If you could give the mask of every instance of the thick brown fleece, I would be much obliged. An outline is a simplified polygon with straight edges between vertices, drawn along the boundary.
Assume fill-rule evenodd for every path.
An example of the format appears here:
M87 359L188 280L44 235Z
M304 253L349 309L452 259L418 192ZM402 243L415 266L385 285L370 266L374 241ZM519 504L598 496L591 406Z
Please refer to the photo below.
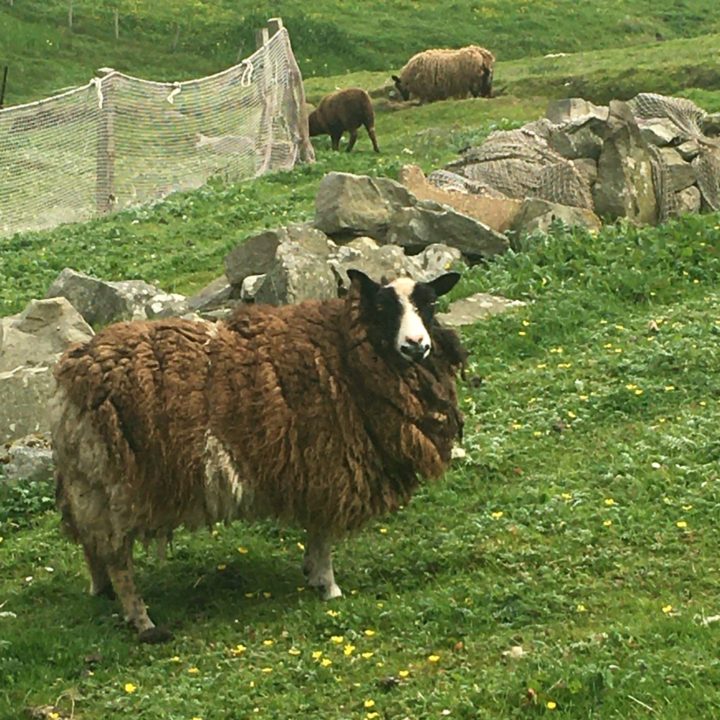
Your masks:
M453 443L462 430L462 418L457 405L455 376L466 358L454 331L433 328L433 353L420 364L411 364L369 341L356 287L344 299L280 307L245 306L223 324L174 320L114 324L64 355L54 370L60 390L54 440L58 474L58 500L71 533L102 555L122 551L131 538L163 536L182 523L193 526L222 519L269 516L308 528L321 528L331 536L340 536L408 501L420 478L438 478L448 466ZM243 491L240 507L210 508L206 491L209 436L230 457Z

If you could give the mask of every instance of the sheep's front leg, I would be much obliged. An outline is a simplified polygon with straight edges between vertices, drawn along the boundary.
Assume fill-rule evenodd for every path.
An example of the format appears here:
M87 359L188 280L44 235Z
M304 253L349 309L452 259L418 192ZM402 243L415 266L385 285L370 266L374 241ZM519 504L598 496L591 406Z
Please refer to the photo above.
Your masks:
M349 130L349 134L350 136L346 151L349 152L353 149L358 137L358 132L357 128Z
M303 563L303 571L307 578L308 585L322 589L322 599L328 600L342 596L342 591L335 582L331 554L331 543L326 536L308 531L306 547Z

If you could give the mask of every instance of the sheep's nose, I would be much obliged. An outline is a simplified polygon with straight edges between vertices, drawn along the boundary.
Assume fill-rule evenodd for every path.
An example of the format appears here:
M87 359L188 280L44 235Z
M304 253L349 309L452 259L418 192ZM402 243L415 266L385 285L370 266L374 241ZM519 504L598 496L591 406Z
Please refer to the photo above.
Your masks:
M429 354L430 348L430 344L422 339L414 339L406 336L404 343L400 346L400 352L407 358L413 361L419 361L425 358Z

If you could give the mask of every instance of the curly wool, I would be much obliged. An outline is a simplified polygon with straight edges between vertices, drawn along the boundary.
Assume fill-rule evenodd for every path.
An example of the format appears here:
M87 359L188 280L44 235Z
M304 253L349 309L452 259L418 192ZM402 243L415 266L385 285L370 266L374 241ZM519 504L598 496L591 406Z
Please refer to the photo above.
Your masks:
M122 554L128 539L165 537L178 525L196 526L239 517L272 517L305 527L321 527L336 538L407 502L420 479L438 478L448 466L453 443L462 430L462 417L457 404L455 378L466 357L455 332L436 326L432 331L434 350L425 362L411 365L395 354L388 357L368 333L357 290L353 288L346 299L279 307L251 306L241 308L224 324L175 320L113 324L90 341L67 352L55 368L58 392L54 441L58 472L58 502L71 535L107 555Z
M483 94L483 78L494 68L495 56L488 50L474 44L460 49L430 49L414 55L406 64L400 72L400 81L409 93L423 102L430 102L452 98L457 99L466 98L469 94L475 96Z

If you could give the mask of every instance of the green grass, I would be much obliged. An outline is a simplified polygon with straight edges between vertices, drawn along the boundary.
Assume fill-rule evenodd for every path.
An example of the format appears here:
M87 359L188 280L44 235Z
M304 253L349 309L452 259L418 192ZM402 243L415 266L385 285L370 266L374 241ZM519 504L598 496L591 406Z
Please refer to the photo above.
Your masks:
M180 532L166 566L138 551L138 581L156 619L175 631L175 641L162 647L139 646L110 601L88 597L81 551L61 537L50 486L5 487L0 499L0 720L17 720L29 706L56 705L63 718L168 720L321 717L342 719L449 718L720 718L717 626L702 620L720 614L717 590L717 524L720 510L718 337L720 333L720 215L684 218L659 228L607 227L597 236L562 229L525 239L517 250L466 272L453 298L483 289L527 301L527 306L464 331L472 361L460 391L466 419L465 453L442 481L423 488L403 512L375 523L338 546L335 565L346 598L326 606L302 587L300 533L267 523L216 528L211 535ZM573 3L574 16L566 2L484 3L471 25L471 3L443 4L411 2L355 5L335 1L302 15L296 3L277 6L288 22L308 21L292 35L305 74L354 71L350 76L309 78L306 86L311 100L342 83L376 87L420 44L462 44L490 32L501 59L497 79L502 97L392 110L381 103L377 119L380 157L362 136L352 155L331 153L327 138L317 139L318 163L239 185L216 185L98 221L0 239L0 316L18 311L67 265L106 279L142 278L169 290L191 292L221 273L224 253L254 231L312 217L316 185L330 169L395 177L408 160L432 170L493 129L513 127L541 115L549 98L571 90L600 101L645 90L680 91L709 110L718 110L717 35L685 39L717 30L718 9L709 3ZM236 22L243 3L207 3L195 26L182 26L177 53L170 52L175 8L191 0L150 4L123 4L136 32L115 44L108 29L107 4L76 1L75 34L60 29L65 2L16 2L0 10L0 53L12 59L13 103L86 78L86 67L108 64L161 77L192 76L231 63L245 28ZM554 60L540 57L547 51L580 51L584 53ZM259 18L278 12L254 5ZM522 645L522 658L505 655Z
M264 523L218 528L210 535L180 533L166 567L140 552L139 579L154 615L175 630L176 640L164 647L139 647L110 601L88 598L80 551L59 537L56 513L36 514L29 529L25 497L3 523L3 610L18 614L2 620L0 717L13 717L14 707L56 702L68 715L72 700L81 718L218 718L322 716L331 718L406 717L515 718L550 714L566 718L713 717L720 712L715 626L704 627L702 617L718 614L716 526L720 501L718 425L720 414L717 337L720 332L720 216L685 219L657 229L608 228L596 237L562 230L528 239L520 250L467 273L455 295L484 289L527 300L527 307L470 328L463 336L472 353L467 381L462 385L466 453L441 482L425 487L402 513L375 523L337 548L336 570L347 597L327 606L301 587L299 533ZM503 654L520 645L525 654L516 660ZM324 666L311 655L319 650L332 664Z
M401 66L412 54L427 47L459 46L474 42L491 48L502 61L557 52L578 52L655 43L657 34L666 41L720 32L720 5L703 0L655 0L579 3L574 0L530 0L523 2L460 0L449 5L435 0L369 0L361 4L338 0L328 0L312 7L290 0L270 3L245 0L157 0L151 4L127 0L74 0L74 24L72 33L67 26L67 0L17 0L12 7L6 2L0 6L0 64L10 64L7 103L14 104L43 97L62 87L86 83L98 67L108 66L146 78L171 80L192 78L222 69L254 50L254 30L272 16L281 15L290 31L301 69L306 77L335 75L362 70L387 71ZM118 7L120 20L120 38L114 39L113 10ZM711 61L712 54L697 59Z

